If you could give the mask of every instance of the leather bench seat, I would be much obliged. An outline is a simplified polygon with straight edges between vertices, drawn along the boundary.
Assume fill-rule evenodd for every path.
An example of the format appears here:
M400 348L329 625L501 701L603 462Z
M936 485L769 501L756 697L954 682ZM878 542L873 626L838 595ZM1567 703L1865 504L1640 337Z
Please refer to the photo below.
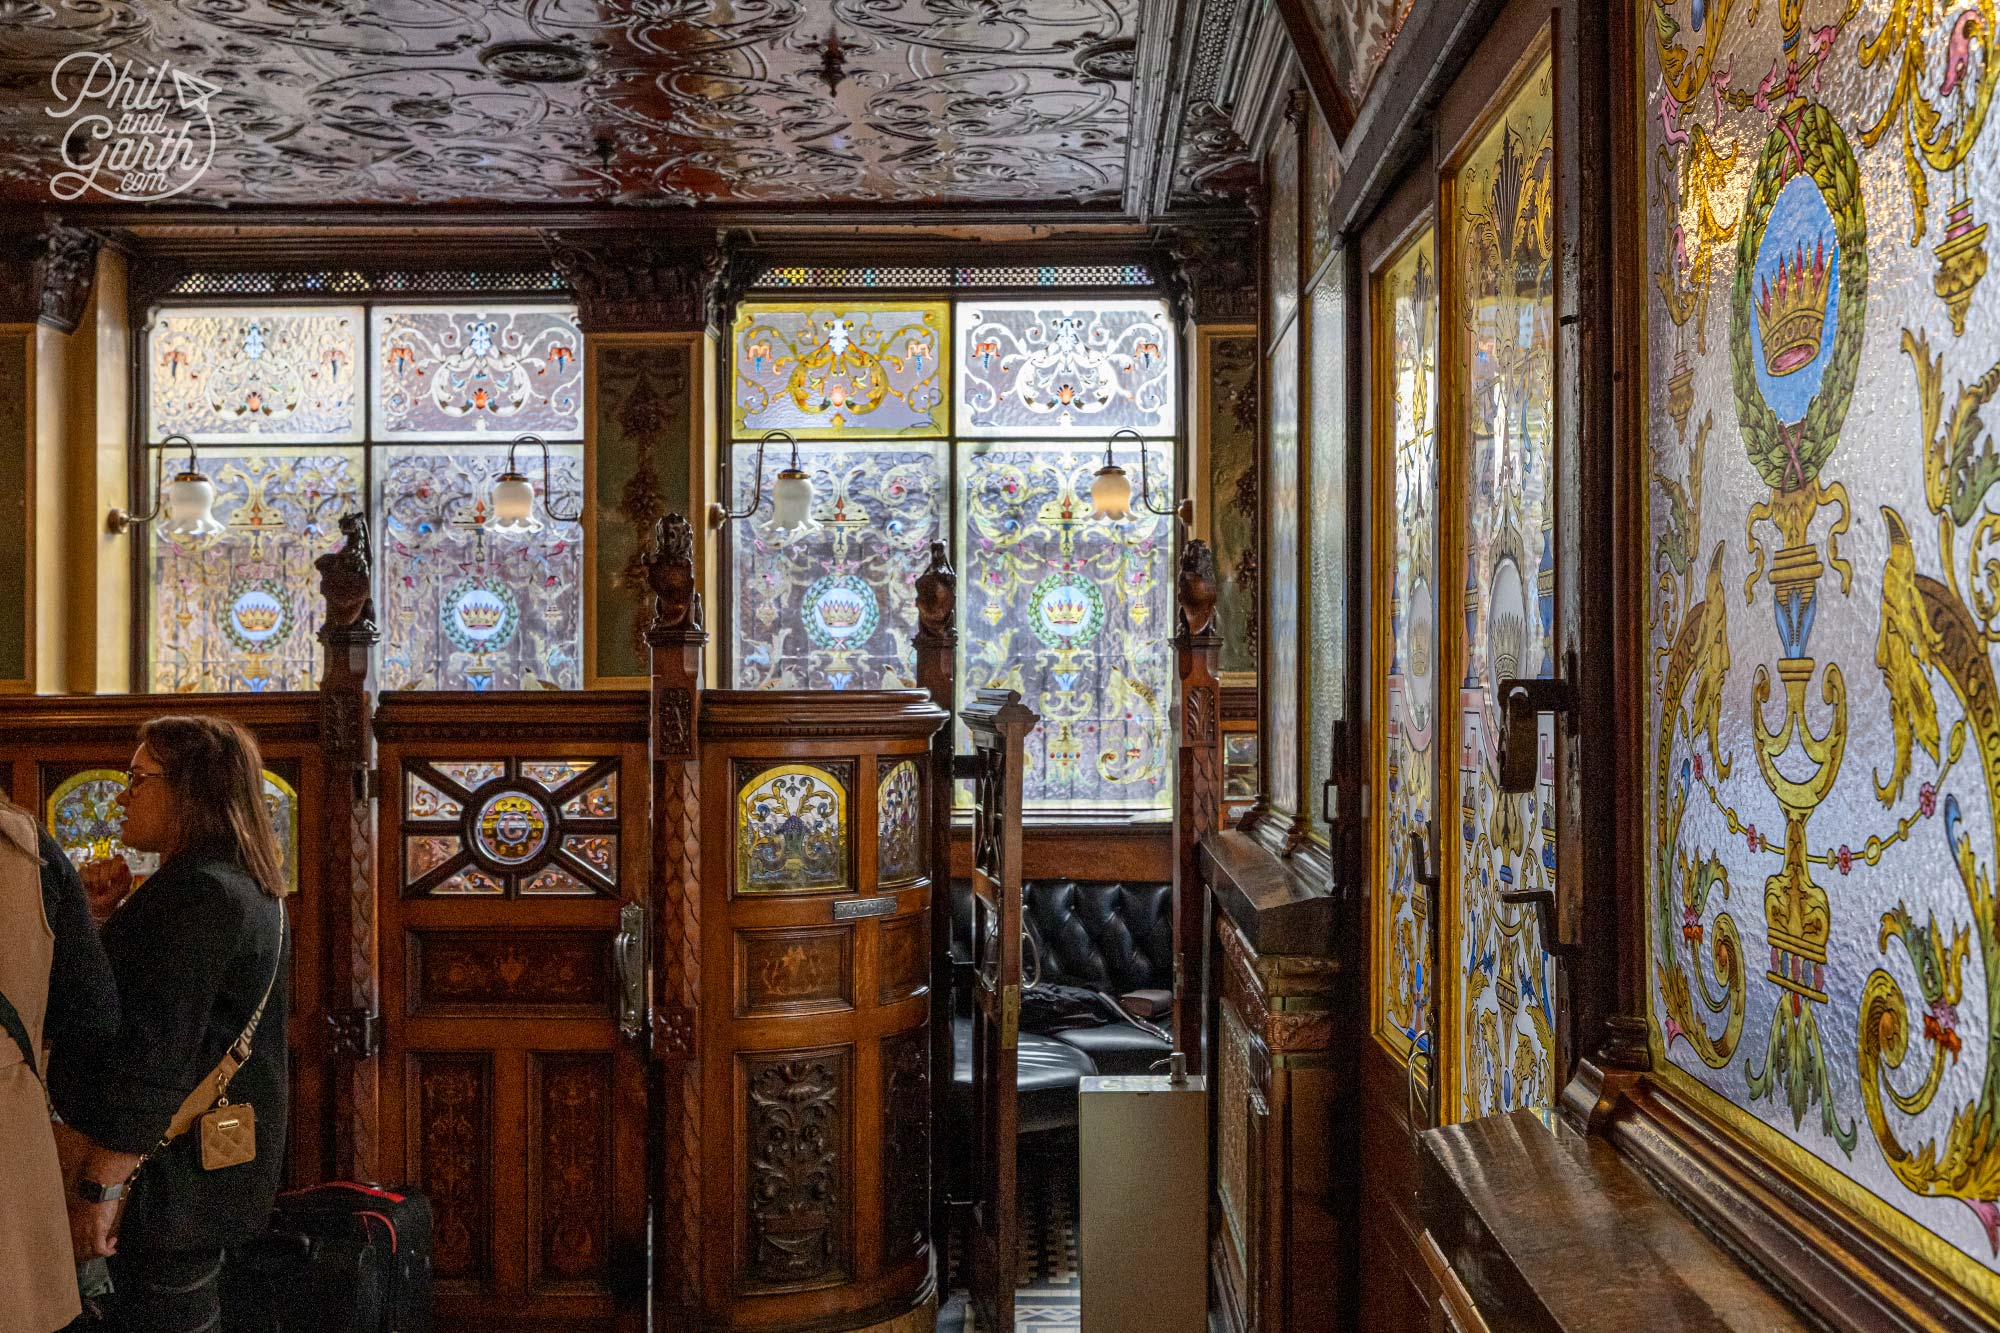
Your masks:
M1101 1072L1084 1051L1051 1037L1025 1032L1019 1034L1017 1048L1017 1100L1018 1132L1025 1134L1074 1124L1080 1079ZM963 1016L954 1021L953 1118L957 1124L970 1124L971 1063L971 1019Z

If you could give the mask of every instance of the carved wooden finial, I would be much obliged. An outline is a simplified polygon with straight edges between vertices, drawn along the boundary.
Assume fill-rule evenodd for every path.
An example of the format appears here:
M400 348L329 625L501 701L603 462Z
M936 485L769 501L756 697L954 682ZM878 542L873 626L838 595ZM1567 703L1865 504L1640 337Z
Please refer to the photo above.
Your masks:
M671 512L661 516L656 526L653 547L644 562L647 581L655 599L654 630L685 629L698 631L701 627L700 595L697 591L692 527L683 515Z
M1181 620L1186 633L1199 635L1210 628L1218 595L1215 564L1212 552L1207 542L1195 538L1184 545L1177 585L1177 594Z
M950 564L947 545L941 541L931 543L929 566L916 582L917 600L920 622L919 639L942 640L955 635L956 575Z
M320 555L314 562L319 573L321 590L327 611L322 633L351 629L373 631L376 627L371 592L371 563L368 527L364 513L354 512L339 518L339 527L345 540L342 548Z

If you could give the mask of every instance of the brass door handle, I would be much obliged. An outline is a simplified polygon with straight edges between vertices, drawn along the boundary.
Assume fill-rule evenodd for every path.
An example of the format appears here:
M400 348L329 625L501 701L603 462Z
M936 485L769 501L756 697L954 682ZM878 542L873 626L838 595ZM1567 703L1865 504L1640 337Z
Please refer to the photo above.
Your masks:
M645 1016L646 1005L645 962L646 908L641 904L627 903L620 909L620 928L613 943L618 999L618 1030L626 1040L639 1041L650 1031Z
M1568 683L1554 678L1511 678L1500 681L1497 692L1502 710L1498 751L1499 787L1503 793L1523 793L1534 789L1539 755L1539 716L1543 714L1567 714L1572 706Z

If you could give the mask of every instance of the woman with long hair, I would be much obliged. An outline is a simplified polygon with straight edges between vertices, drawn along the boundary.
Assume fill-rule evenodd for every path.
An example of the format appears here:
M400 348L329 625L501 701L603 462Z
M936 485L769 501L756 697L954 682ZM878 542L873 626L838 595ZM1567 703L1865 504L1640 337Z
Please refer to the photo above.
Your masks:
M101 933L122 1001L118 1037L62 1074L68 1125L88 1139L68 1209L77 1258L108 1254L119 1326L131 1333L196 1333L221 1327L221 1272L227 1250L264 1229L278 1188L285 1145L287 1082L285 1022L288 975L281 853L263 802L262 764L256 741L241 726L213 717L162 717L143 724L123 796L125 845L162 856L160 867L112 915Z

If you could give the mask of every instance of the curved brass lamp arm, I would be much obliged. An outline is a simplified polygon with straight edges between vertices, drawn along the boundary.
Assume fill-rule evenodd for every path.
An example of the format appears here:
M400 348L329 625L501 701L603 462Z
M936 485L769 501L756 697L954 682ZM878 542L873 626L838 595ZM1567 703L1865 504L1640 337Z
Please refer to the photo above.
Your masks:
M523 433L510 442L506 468L506 473L516 473L515 452L520 444L530 442L539 446L541 451L543 478L542 497L545 511L552 522L579 523L582 517L582 504L571 514L561 514L555 510L551 474L551 454L549 445L543 437L533 433Z
M707 513L710 528L719 528L727 521L747 519L754 516L764 503L763 478L766 447L773 439L781 440L790 445L791 453L789 468L798 469L798 441L787 431L780 429L768 430L758 442L751 502L748 508L737 512L718 501L710 503Z
M122 508L113 508L107 514L106 531L113 534L124 534L132 528L150 523L160 515L164 505L164 454L167 447L176 443L183 444L189 449L186 472L196 471L197 447L190 437L178 433L165 436L155 448L155 487L152 507L143 515L134 515Z

